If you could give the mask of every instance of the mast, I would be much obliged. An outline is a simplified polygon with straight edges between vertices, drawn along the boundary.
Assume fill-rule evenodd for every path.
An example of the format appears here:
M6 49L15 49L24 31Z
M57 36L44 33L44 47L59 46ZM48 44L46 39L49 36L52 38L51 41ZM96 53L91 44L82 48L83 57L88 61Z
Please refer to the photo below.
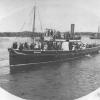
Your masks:
M33 23L33 27L32 31L34 34L35 30L35 19L36 15L35 17L36 10L36 6L34 6L33 10L34 8L34 14Z

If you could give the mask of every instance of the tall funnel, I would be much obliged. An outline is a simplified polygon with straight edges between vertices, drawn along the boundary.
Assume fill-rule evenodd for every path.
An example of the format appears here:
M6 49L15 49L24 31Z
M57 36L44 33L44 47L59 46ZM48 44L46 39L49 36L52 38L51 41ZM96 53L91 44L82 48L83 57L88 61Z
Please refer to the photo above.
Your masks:
M74 35L74 32L75 24L71 24L71 34Z

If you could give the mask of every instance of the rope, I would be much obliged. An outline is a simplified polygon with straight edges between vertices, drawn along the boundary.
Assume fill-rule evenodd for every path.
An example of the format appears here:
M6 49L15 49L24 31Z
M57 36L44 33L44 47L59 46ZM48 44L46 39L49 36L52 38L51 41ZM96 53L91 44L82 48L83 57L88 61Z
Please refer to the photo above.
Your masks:
M20 29L21 32L24 27L26 23L24 21L24 23Z
M39 19L40 23L41 31L43 32L42 22L40 17L39 8L38 10Z

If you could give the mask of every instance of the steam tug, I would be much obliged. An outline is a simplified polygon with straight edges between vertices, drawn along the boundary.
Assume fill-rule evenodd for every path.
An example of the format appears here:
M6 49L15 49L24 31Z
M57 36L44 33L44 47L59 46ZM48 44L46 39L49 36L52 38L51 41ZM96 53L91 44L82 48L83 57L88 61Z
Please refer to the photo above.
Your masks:
M74 30L75 25L73 24L71 24L71 30L70 34L63 34L62 36L62 33L58 31L56 31L52 29L47 29L46 32L39 34L41 33L36 33L40 35L36 36L34 36L35 32L35 13L34 14L33 29L33 37L30 37L34 40L33 41L31 44L27 43L23 43L19 45L16 43L18 42L14 43L13 44L11 48L8 48L9 54L9 59L10 69L11 71L14 70L21 68L25 67L24 66L28 67L28 65L32 65L34 67L33 65L48 63L52 62L65 61L75 59L89 54L98 53L98 52L100 49L100 45L93 44L91 45L87 44L83 44L80 39L81 39L81 37L77 35L75 35ZM35 12L35 7L34 8L34 12Z

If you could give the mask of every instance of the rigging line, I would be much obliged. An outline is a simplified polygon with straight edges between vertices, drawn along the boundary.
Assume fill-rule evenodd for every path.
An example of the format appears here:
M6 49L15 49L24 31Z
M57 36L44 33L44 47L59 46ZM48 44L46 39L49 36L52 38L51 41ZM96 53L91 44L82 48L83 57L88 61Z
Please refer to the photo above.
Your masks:
M24 27L26 25L26 21L30 17L31 13L33 13L33 8L32 8L32 11L28 12L29 13L28 16L24 19L24 22L21 28L20 29L21 32ZM33 6L32 6L33 7Z
M20 29L21 32L24 27L26 23L24 22L21 28Z
M37 0L35 0L35 5L36 5L39 17L40 24L40 28L43 33L43 29L42 24L43 26L41 19L39 11L39 8L37 4L40 4L36 2L40 2Z
M34 11L34 7L33 5L31 12L30 10L29 16L33 15L32 16L35 14L33 13ZM32 25L33 23L33 16L31 19L32 24L31 22ZM32 27L33 29L33 24Z
M27 23L26 21L29 17L30 15L30 11L28 15L24 20L24 24L23 22L21 29L20 27L20 31L22 31ZM25 41L28 41L28 39L25 39ZM21 43L20 39L19 40Z
M40 17L39 8L38 10L39 19L40 23L41 31L43 32L42 22Z

